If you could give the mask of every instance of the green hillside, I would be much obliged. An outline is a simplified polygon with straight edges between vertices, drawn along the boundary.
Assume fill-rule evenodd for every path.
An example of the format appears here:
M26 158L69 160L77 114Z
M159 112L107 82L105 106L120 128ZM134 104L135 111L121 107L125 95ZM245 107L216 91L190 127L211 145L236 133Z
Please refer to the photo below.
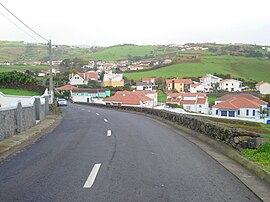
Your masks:
M125 75L127 78L136 80L145 77L161 77L165 78L174 77L193 77L202 76L208 73L231 74L232 77L245 79L247 81L270 81L270 60L253 58L244 57L228 56L206 56L201 59L201 62L197 63L189 63L177 64L150 71L133 73L126 73Z
M146 55L153 55L156 50L157 50L157 46L136 46L131 45L127 46L116 46L107 48L98 52L94 53L91 55L91 59L96 60L115 61L123 59L125 59L129 56L138 56L143 57Z
M41 66L21 66L18 65L14 66L0 66L0 72L4 72L17 71L24 71L28 70L32 71L41 70L49 70L49 66L39 65Z
M0 62L17 62L19 63L31 61L37 61L44 60L48 59L48 46L45 44L38 44L21 42L11 41L0 41ZM68 58L86 58L91 56L89 55L93 53L91 49L87 49L67 46L63 45L58 45L53 47L53 58L54 60L58 60Z

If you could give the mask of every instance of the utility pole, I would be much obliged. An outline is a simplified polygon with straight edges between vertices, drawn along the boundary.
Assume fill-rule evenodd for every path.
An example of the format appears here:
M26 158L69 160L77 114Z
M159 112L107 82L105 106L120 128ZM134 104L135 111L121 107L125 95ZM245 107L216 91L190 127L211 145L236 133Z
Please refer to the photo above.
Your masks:
M54 97L53 88L53 82L52 67L52 47L51 40L49 40L49 60L50 68L49 83L49 91L51 96L50 100L52 104L53 102L53 95Z

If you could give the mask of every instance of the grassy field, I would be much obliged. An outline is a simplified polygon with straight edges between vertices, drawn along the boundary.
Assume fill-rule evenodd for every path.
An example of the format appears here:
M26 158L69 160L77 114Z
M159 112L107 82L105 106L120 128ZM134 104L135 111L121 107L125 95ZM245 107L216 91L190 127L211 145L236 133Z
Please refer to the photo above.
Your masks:
M94 60L116 61L118 60L125 59L128 55L133 56L140 56L142 57L146 55L153 55L156 50L157 50L157 46L117 46L113 47L107 48L103 50L92 54L90 58Z
M245 79L247 81L270 81L270 75L269 77L270 67L270 60L261 59L244 57L226 56L206 56L201 59L201 62L197 63L189 63L177 64L150 71L134 73L126 73L125 76L129 79L137 80L143 77L161 77L165 78L176 77L196 77L205 75L207 73L231 74L232 77Z
M264 167L264 168L270 172L270 143L264 143L257 149L246 149L241 152L241 156L242 155L259 164Z
M45 66L42 65L38 66L0 66L0 72L18 71L23 71L28 70L32 71L39 70L48 70L49 68L49 66Z
M167 95L163 92L164 91L158 90L158 102L162 103L166 103Z
M0 92L1 92L7 95L14 95L29 96L39 96L40 94L41 93L26 90L16 89L12 89L0 88Z
M257 133L266 138L269 138L270 136L270 125L268 125L261 123L247 121L231 119L226 119L211 117L201 117L219 123L223 125L231 127L236 128L242 129L247 131Z

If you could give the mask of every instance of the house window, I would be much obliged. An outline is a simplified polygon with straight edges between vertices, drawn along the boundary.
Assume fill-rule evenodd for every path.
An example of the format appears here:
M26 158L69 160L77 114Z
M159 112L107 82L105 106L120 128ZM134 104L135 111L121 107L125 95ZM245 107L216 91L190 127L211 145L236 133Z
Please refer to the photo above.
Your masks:
M202 105L199 105L199 108L202 108Z
M221 116L226 116L227 118L227 111L221 111Z
M218 115L218 110L216 110L216 115Z
M231 91L234 91L234 88L231 88Z
M240 110L238 110L237 115L240 115Z
M253 116L255 116L255 110L253 110Z
M235 111L229 111L229 117L235 117Z
M224 90L228 91L228 88L227 88Z
M232 82L232 87L234 85Z
M226 83L226 86L228 86L228 83Z
M249 110L247 108L246 112L246 116L249 116Z

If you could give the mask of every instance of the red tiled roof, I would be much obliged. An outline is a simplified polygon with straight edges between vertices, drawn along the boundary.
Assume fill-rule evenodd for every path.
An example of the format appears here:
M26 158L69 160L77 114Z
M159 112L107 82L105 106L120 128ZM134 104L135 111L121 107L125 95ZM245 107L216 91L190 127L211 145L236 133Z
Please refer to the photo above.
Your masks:
M207 97L205 93L169 93L167 96L167 101L165 102L171 103L188 104L205 104L207 100ZM192 100L188 100L184 99L187 97L193 97L197 99ZM177 99L172 99L175 98Z
M205 104L207 100L207 98L205 97L203 98L199 98L197 99L197 103L195 104Z
M109 101L114 102L125 104L132 105L140 105L140 102L143 102L152 100L153 99L146 97L148 96L144 96L137 94L133 93L135 92L123 91L118 91L115 95L105 99L105 101Z
M194 84L191 84L191 87L196 87L202 85L202 83L198 83Z
M216 100L221 102L213 106L213 108L224 109L229 109L236 110L242 108L260 108L261 105L267 105L267 103L254 96L250 94L244 93L240 94L228 94Z
M154 90L150 91L152 90L139 90L132 92L138 95L144 95L150 94L154 94L158 93Z
M192 80L190 79L168 79L167 78L166 83L172 83L174 80L174 83L181 83L188 84L192 84Z
M246 98L252 100L260 100L259 98L252 95L248 93L240 93L236 94L230 93L232 94L227 94L221 97L216 99L216 101L225 101L229 100L233 98L237 98L239 97Z
M86 72L86 79L97 79L98 78L98 74L95 72Z
M149 82L156 79L154 78L142 78L142 81L147 81Z
M79 89L77 87L67 84L67 85L56 88L58 90L66 91L69 90L74 90Z
M269 83L262 81L260 83L259 81L256 85L256 86L260 86L264 84L269 84Z
M166 103L180 103L182 99L179 98L175 99L167 98L166 101Z

